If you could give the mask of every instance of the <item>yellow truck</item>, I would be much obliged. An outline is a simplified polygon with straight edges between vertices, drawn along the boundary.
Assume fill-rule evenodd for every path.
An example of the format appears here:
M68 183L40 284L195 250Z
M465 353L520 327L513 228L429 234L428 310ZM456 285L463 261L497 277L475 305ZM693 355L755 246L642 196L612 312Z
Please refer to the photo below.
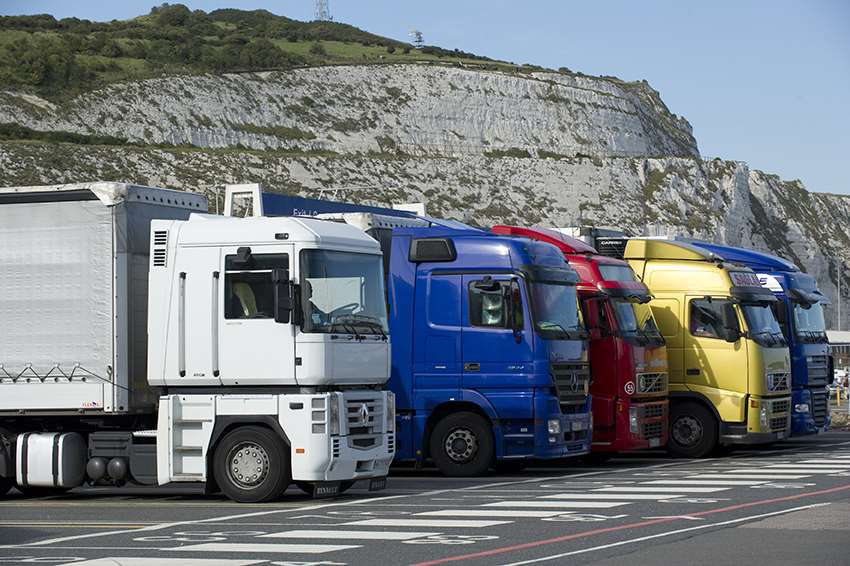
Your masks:
M669 450L676 455L687 457L704 457L721 445L768 443L787 437L790 425L791 381L788 346L769 305L776 300L771 291L761 285L756 274L748 268L723 262L719 256L683 241L648 238L626 240L622 254L655 296L650 303L659 328L666 341L669 369L670 411Z

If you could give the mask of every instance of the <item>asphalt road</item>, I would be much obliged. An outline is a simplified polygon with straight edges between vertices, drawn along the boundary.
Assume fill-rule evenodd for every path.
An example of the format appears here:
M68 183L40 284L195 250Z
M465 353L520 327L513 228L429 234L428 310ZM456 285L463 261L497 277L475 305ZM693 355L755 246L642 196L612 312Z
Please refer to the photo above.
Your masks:
M395 469L386 491L373 495L358 485L342 498L312 501L292 488L281 502L258 505L239 504L184 488L132 489L83 488L61 496L29 500L13 492L0 502L0 565L29 563L50 564L183 566L464 564L594 564L632 566L657 563L707 565L758 563L850 565L850 432L832 432L812 438L793 439L767 448L739 450L723 457L706 460L672 460L662 453L630 453L595 467L569 462L560 468L538 466L520 473L473 479L444 479L433 470Z

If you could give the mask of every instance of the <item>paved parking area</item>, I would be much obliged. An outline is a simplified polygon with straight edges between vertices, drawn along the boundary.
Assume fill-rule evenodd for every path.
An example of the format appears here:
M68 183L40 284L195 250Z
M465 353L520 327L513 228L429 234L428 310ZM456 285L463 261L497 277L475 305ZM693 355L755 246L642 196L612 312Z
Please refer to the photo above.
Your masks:
M627 565L666 563L729 564L751 559L784 563L829 565L850 563L850 433L831 432L814 438L795 439L766 448L742 450L710 460L674 460L662 453L628 454L596 467L567 462L559 468L540 465L518 474L447 480L432 470L395 469L387 490L374 495L359 486L336 500L310 500L292 488L285 499L272 504L246 505L206 496L187 488L81 489L62 496L28 499L12 494L0 502L0 564L55 564L201 566L393 564L594 564Z

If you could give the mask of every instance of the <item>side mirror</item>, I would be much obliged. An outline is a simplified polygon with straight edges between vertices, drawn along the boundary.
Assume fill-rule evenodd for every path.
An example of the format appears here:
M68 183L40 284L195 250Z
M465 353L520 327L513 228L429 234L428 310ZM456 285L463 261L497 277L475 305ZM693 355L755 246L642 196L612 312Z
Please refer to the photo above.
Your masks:
M516 285L512 280L511 284L503 289L503 296L508 306L508 311L507 313L509 326L513 333L516 344L521 343L522 339L521 335L523 327L523 323L522 319L517 317L517 304L521 304L521 295Z
M743 337L743 333L738 329L726 327L726 332L725 341L729 343L735 343L739 341Z
M272 270L272 280L274 291L274 320L278 323L289 323L294 306L294 289L289 280L289 270L284 268L277 268Z

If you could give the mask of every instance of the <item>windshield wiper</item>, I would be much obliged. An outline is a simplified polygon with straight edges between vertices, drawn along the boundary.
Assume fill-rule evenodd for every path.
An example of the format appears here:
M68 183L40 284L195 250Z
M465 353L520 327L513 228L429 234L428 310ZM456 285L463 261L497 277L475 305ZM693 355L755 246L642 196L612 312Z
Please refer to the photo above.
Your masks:
M357 314L352 314L339 317L337 320L344 324L351 324L351 326L356 328L357 325L364 326L378 331L376 332L381 335L383 339L387 339L387 335L383 328L383 325L378 318L367 315Z

